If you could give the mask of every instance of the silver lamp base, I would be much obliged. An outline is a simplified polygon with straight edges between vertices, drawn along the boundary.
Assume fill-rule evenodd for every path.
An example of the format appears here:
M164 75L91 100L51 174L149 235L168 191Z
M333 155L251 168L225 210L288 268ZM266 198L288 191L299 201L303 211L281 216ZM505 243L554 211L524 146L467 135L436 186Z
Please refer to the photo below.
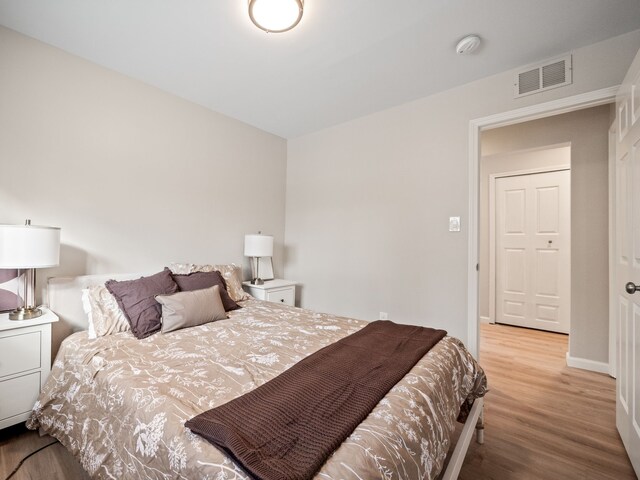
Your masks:
M263 285L265 281L259 278L256 278L251 280L251 284L256 285Z
M20 308L13 311L9 313L9 320L26 320L36 318L44 314L41 309L37 307L27 307L25 308Z

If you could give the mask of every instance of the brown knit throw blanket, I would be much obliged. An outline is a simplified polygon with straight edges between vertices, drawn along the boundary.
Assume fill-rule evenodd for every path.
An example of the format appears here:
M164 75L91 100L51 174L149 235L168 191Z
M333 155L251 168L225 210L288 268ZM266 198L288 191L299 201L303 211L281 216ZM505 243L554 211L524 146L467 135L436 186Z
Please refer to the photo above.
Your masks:
M398 324L388 321L374 321L359 331L328 346L307 357L275 378L248 393L221 406L207 411L186 422L187 427L227 453L256 478L266 480L311 479L326 460L367 416L386 393L447 333L442 330Z

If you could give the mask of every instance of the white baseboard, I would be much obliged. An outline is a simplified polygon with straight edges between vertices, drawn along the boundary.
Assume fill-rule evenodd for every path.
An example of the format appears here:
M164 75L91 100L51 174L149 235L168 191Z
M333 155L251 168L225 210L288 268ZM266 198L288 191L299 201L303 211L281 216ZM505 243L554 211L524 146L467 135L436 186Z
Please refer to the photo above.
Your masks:
M609 364L604 362L600 362L582 358L574 357L570 356L569 351L566 354L566 360L567 366L596 372L608 374L609 372Z
M480 323L491 323L490 320L491 319L487 316L480 316Z

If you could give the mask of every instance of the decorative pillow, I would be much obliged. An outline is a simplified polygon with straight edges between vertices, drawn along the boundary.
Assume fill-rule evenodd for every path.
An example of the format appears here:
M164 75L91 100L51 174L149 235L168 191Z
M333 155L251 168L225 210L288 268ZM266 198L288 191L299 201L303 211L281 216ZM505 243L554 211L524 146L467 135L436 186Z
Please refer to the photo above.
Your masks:
M219 292L225 311L232 311L241 307L231 299L227 291L224 279L219 271L212 272L196 272L185 275L173 274L172 277L182 292L198 290L208 288L217 285L220 287Z
M170 270L166 267L162 272L135 280L121 281L110 280L105 283L106 288L116 299L119 306L127 319L136 338L141 339L153 334L161 329L161 318L162 312L160 304L155 300L155 296L176 293L179 288L171 276Z
M82 290L82 299L84 310L88 317L89 325L89 338L94 339L98 337L131 330L129 323L113 295L107 289L104 285L95 285Z
M215 285L209 288L175 293L171 295L158 295L155 297L162 307L162 334L183 328L201 325L214 321L228 318L225 311L221 297L221 289L219 285Z
M251 297L242 289L242 268L234 264L208 265L201 265L189 263L172 263L170 267L173 274L188 274L196 272L206 272L219 271L225 279L227 290L232 300L236 302L249 299Z

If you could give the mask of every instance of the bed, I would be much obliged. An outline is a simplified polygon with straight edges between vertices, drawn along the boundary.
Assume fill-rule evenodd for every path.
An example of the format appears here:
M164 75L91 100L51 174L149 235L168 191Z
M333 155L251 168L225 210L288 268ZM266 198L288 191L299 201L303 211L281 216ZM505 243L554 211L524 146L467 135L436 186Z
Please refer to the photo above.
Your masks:
M129 331L89 340L81 300L81 288L106 281L114 275L50 279L48 289L49 307L78 331L63 341L45 386L26 426L56 437L78 460L93 478L222 479L244 479L250 477L228 457L183 425L188 419L260 386L317 350L361 329L366 322L253 299L240 302L242 308L228 313L230 318L165 334L156 334L138 341ZM482 404L487 382L483 371L458 339L447 336L433 347L380 402L316 473L316 479L455 479L476 426L481 440ZM451 435L462 406L468 417L446 471L438 478L450 447ZM118 275L117 279L136 278L140 275Z

